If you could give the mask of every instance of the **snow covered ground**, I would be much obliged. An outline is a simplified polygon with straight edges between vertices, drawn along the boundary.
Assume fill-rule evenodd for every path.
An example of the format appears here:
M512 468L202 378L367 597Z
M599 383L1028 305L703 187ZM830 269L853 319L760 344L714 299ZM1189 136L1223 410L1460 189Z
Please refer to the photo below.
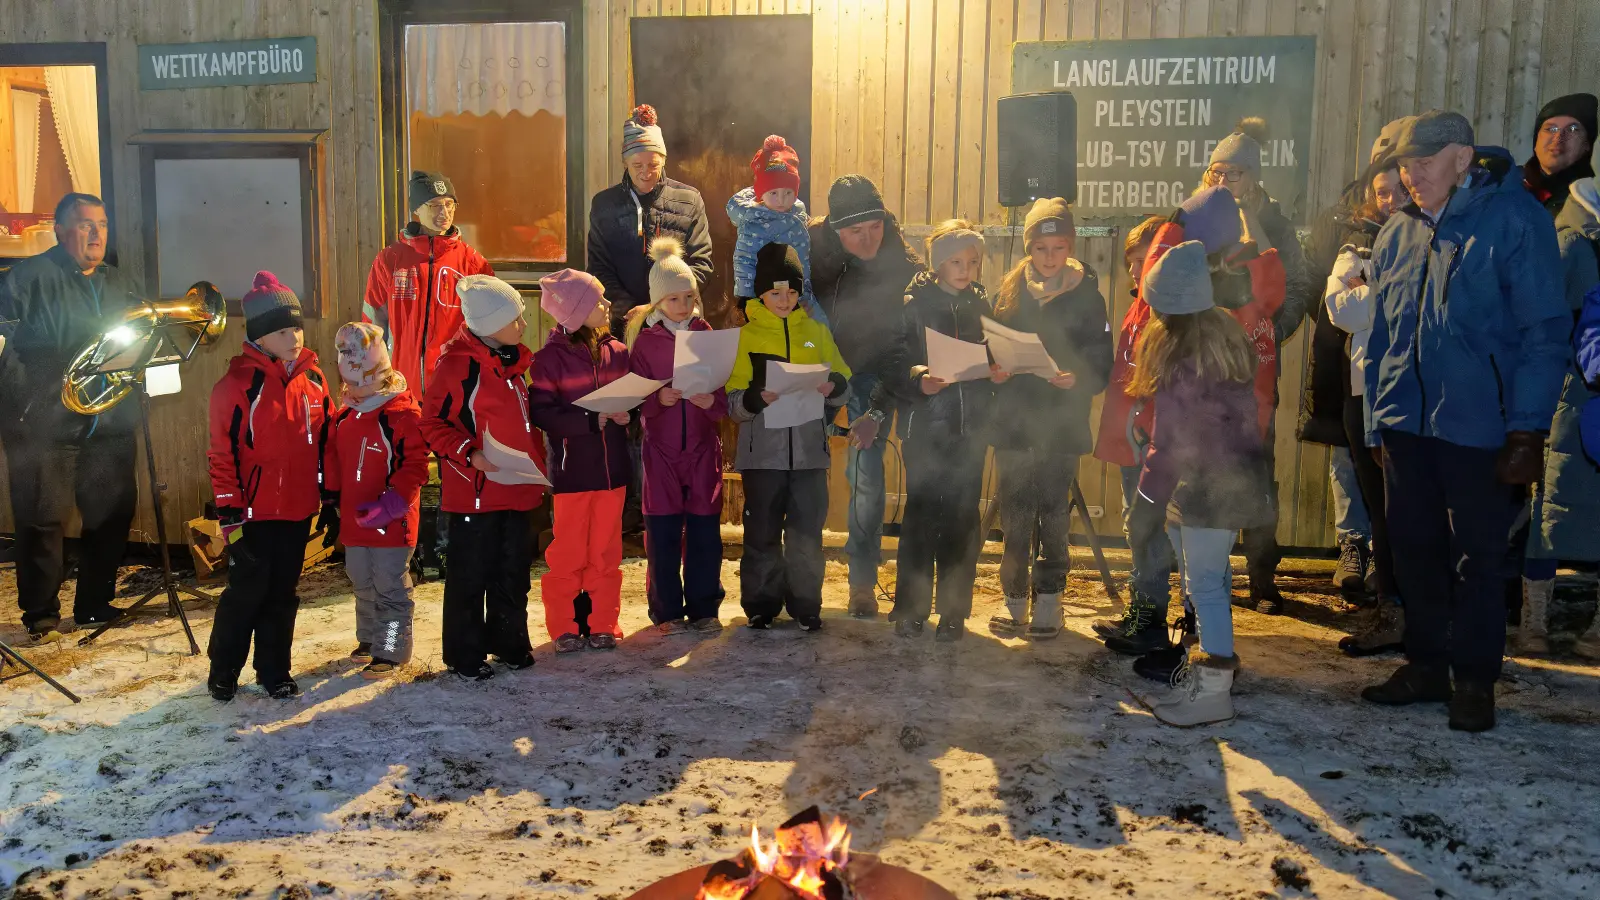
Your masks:
M1081 558L1068 593L1084 607L1061 640L1037 644L993 639L980 626L1001 607L993 558L982 567L976 631L958 646L896 640L887 624L846 619L844 566L829 561L827 631L807 636L789 624L767 633L731 628L713 639L632 633L617 652L554 657L546 643L533 670L466 684L439 674L439 584L419 588L418 660L388 683L363 682L353 661L352 602L336 569L306 579L295 657L303 698L276 703L252 687L224 706L204 694L205 657L189 658L175 621L149 617L85 650L68 643L24 650L85 698L74 706L31 677L0 685L0 893L19 897L625 897L656 878L737 852L754 821L766 829L813 802L852 821L855 845L934 878L963 898L1217 897L1600 897L1600 670L1592 637L1582 664L1513 660L1501 692L1501 728L1477 737L1448 732L1443 709L1377 710L1354 699L1358 687L1387 673L1394 660L1346 661L1333 644L1353 619L1325 589L1326 569L1292 580L1298 619L1238 613L1243 663L1235 723L1188 732L1161 727L1130 698L1146 685L1088 636L1089 609L1108 605ZM642 561L626 563L625 628L645 627ZM0 637L19 638L10 572L0 573ZM210 610L192 613L203 647ZM533 633L543 639L542 611L534 600ZM737 586L737 562L727 562L724 582Z

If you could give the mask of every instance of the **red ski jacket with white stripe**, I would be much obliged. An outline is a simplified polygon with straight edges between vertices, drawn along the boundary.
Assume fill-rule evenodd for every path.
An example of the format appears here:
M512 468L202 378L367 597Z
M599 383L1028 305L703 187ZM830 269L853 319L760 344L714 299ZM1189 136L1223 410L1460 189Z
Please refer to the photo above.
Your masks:
M294 521L311 518L320 509L324 451L330 410L326 380L314 351L304 348L291 369L249 343L214 387L210 398L208 467L217 507L243 510L245 521L275 520Z
M346 406L335 413L325 461L326 489L339 495L341 527L340 540L345 546L368 547L414 547L417 543L420 512L420 492L427 479L427 446L420 427L420 408L408 391L399 392L378 408L365 412ZM375 501L387 490L394 490L408 505L406 516L379 529L364 528L357 524L358 508Z

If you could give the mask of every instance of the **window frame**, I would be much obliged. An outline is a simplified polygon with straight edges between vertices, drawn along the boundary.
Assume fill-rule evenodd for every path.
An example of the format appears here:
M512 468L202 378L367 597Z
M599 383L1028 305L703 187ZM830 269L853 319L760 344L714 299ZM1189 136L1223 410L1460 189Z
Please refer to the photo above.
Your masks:
M109 227L106 262L118 266L118 222L115 205L115 182L113 176L113 155L109 106L107 51L105 42L47 42L43 43L0 43L0 67L23 66L51 66L64 65L93 66L95 70L100 154L101 197L107 216Z
M582 0L458 0L449 3L436 0L380 0L378 47L380 71L380 137L383 172L384 219L389 231L385 244L411 219L404 203L410 173L406 161L408 110L404 65L405 29L407 25L484 24L520 22L562 22L567 36L565 67L566 119L566 223L567 261L558 263L488 259L499 276L518 285L536 282L540 275L563 268L584 266L587 224L583 150L585 82L583 15Z

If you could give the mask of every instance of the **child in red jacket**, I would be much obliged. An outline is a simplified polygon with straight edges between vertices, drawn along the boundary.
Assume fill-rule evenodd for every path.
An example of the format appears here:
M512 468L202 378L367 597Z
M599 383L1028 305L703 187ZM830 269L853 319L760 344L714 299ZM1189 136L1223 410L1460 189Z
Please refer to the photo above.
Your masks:
M490 435L499 444L528 455L542 473L546 465L542 435L533 427L528 409L527 374L533 353L519 341L526 326L522 299L512 286L494 276L478 275L464 277L456 286L465 324L445 348L425 394L422 430L430 449L440 457L441 507L448 514L446 579L443 608L443 657L450 672L483 681L494 676L485 656L491 653L514 670L533 666L527 623L527 604L536 539L530 513L543 499L544 487L502 474L482 451Z
M232 700L254 637L256 681L275 699L289 699L300 692L290 673L290 652L297 610L296 590L313 516L323 509L317 524L324 529L324 546L332 546L338 536L338 510L321 495L329 407L328 390L315 353L304 346L300 303L294 294L269 272L260 272L242 300L248 339L213 390L210 401L208 466L219 518L230 549L229 583L219 602L208 649L211 661L207 690L218 701Z
M549 569L540 582L547 628L560 654L585 649L612 650L620 637L622 534L623 505L632 470L626 431L632 413L598 414L575 405L575 401L628 373L628 351L608 330L610 305L604 298L602 284L589 273L568 269L541 278L541 308L557 321L542 348L535 354L530 382L530 414L535 425L548 435L552 456L550 472L554 502L553 539L545 555Z
M334 417L325 461L326 491L339 497L346 566L355 594L357 646L351 658L368 661L363 678L382 679L411 659L414 609L409 564L417 540L421 487L427 478L427 448L421 432L419 407L408 391L405 377L393 368L382 330L374 324L352 322L341 327L336 336L340 374L344 384L342 408Z

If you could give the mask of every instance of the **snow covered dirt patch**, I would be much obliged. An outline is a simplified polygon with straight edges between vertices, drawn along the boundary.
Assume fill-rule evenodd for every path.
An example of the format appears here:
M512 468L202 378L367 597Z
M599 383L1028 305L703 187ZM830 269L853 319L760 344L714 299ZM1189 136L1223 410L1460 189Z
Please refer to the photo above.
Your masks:
M1073 898L1478 897L1574 898L1600 895L1600 667L1587 663L1510 662L1498 730L1475 737L1448 732L1442 706L1395 711L1360 704L1357 688L1387 674L1396 660L1347 661L1334 644L1355 621L1327 591L1325 573L1286 580L1298 619L1239 612L1241 674L1235 723L1185 732L1157 725L1129 693L1155 689L1089 637L1087 615L1069 618L1071 631L1052 643L994 639L983 624L1002 610L992 558L984 561L972 633L958 646L895 639L887 622L847 619L844 566L829 561L827 630L808 636L786 622L768 633L731 627L712 639L645 632L643 562L626 563L625 640L618 651L555 656L546 642L534 669L475 684L440 674L438 584L419 587L418 658L390 682L364 682L353 660L353 608L335 569L305 581L295 657L302 698L273 702L252 685L226 706L204 694L205 657L188 658L177 622L149 615L87 649L68 644L21 649L85 698L75 706L30 676L0 683L0 893L19 898L140 897L374 898L537 897L623 898L659 877L737 853L755 821L766 831L811 803L851 820L854 846L931 877L965 899L1046 900ZM1078 560L1068 592L1075 606L1110 610L1086 557ZM0 638L22 645L8 571L0 575ZM191 613L202 647L210 630L210 610ZM546 641L537 598L531 608L536 643ZM743 622L736 601L724 606L725 622ZM737 563L726 563L725 584L737 588Z

